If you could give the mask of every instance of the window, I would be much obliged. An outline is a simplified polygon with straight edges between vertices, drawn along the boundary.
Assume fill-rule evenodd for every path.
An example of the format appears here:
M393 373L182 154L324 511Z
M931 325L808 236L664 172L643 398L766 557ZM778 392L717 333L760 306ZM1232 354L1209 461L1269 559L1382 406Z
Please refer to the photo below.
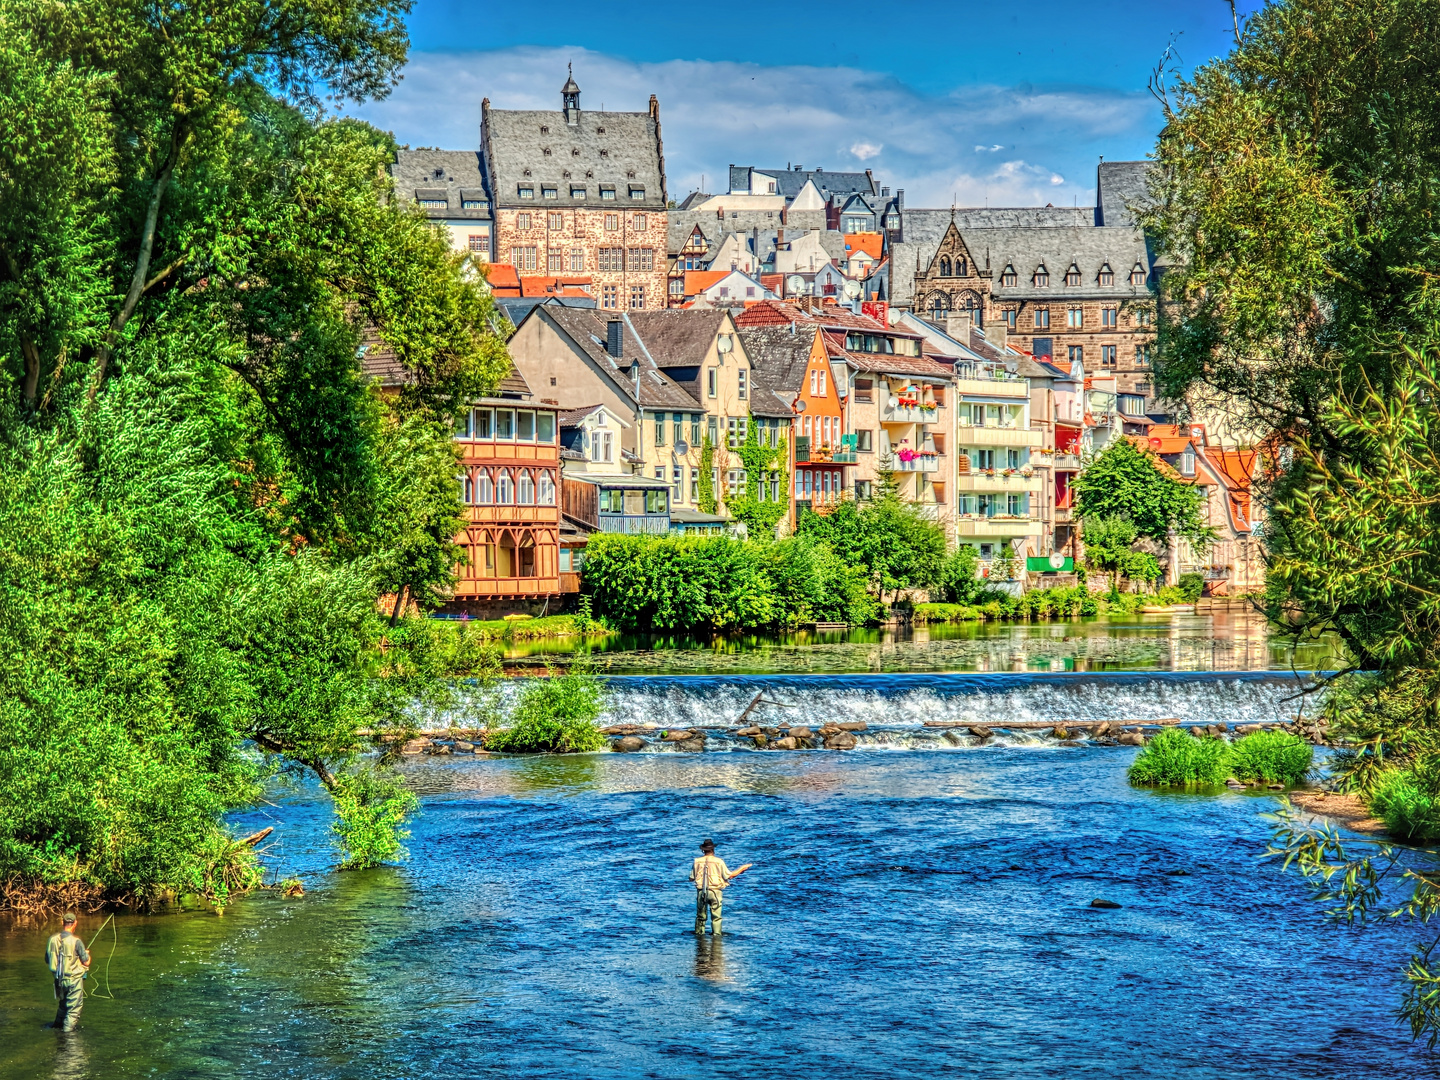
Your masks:
M517 214L516 221L516 229L522 231L527 231L531 229L532 223L532 215L529 212Z
M1081 283L1081 275L1078 266L1072 263L1065 277L1065 284L1069 287L1078 287Z
M1005 308L1001 313L1003 321L1009 331L1012 332L1016 331L1018 311L1014 308Z
M514 488L510 471L502 469L499 473L496 484L496 500L498 504L509 505L514 503Z
M475 487L475 501L480 505L492 505L495 500L494 485L489 470L478 470Z
M1148 276L1143 266L1137 262L1131 272L1130 277L1130 285L1135 286L1144 285Z
M488 409L478 409L473 411L473 424L474 438L488 440L494 438L493 411Z
M684 418L683 414L677 413L673 415L673 443L677 446L684 441L684 427L683 422Z
M488 200L484 199L462 199L462 209L471 210L479 210L488 209L489 205Z
M1140 327L1150 327L1152 314L1149 308L1140 308L1135 313L1135 324Z
M628 250L628 270L632 272L649 271L654 269L654 248L635 248Z
M694 502L699 500L699 486L700 472L698 468L692 468L690 471L690 501Z
M549 135L549 129L547 125L540 125L540 133L543 135Z
M1117 347L1113 345L1105 345L1101 347L1101 363L1102 367L1115 368L1117 361Z
M643 186L631 185L629 188L629 197L633 200L643 200L645 197L645 190ZM635 227L642 229L646 227L642 224ZM638 219L643 221L643 217Z
M430 209L443 209L448 208L448 199L438 199L420 198L416 200L420 207Z
M533 479L529 470L521 470L517 486L517 502L521 505L535 505L535 487Z
M609 309L613 310L618 308L618 286L614 285L602 285L601 296L601 305L602 309Z
M601 200L614 200L616 196L614 185L605 185L601 184L599 191Z
M1010 449L1006 451L1006 467L1012 469L1018 469L1021 464L1019 449Z
M549 445L555 441L555 414L546 412L536 414L536 442Z
M598 269L602 272L621 272L624 268L624 248L610 247L598 249L597 259Z
M547 262L547 272L552 275L563 273L564 267L564 256L563 252L552 251L548 253Z
M856 450L859 452L872 452L872 431L868 429L863 429L855 431L856 439Z
M712 367L707 370L707 394L709 398L717 398L717 369Z
M728 417L727 442L728 448L735 449L744 444L746 440L748 431L748 417Z
M1037 329L1048 329L1050 322L1050 313L1048 308L1036 308L1034 311L1034 324Z
M822 369L812 369L810 373L810 395L818 397L828 397L827 388L826 372ZM859 381L856 383L858 389Z
M461 487L462 503L466 505L471 505L474 503L475 489L475 482L473 477L469 473L459 475L458 479Z
M645 512L652 514L664 514L668 512L668 490L652 490L645 491Z
M536 270L537 262L537 248L533 246L519 246L511 248L511 263L515 268L517 273L527 271L532 272Z
M630 285L629 307L633 310L645 309L645 285Z
M711 415L708 419L708 440L712 446L718 445L718 418Z
M743 401L747 399L747 370L741 367L737 372L738 398Z
M555 505L556 490L553 475L550 470L544 470L539 472L537 499L538 505L547 506Z
M678 300L683 298L683 278L673 278L669 281L668 290L670 295Z
M515 431L515 415L512 410L501 409L495 411L495 438L502 440L513 440Z
M549 212L547 215L547 226L550 230L559 231L564 229L564 217L563 213L557 212Z
M606 214L604 217L604 227L606 231L619 231L620 226L618 214Z
M1115 307L1103 307L1101 310L1101 324L1102 328L1112 329L1118 327L1118 318L1119 310Z
M865 501L871 499L873 494L873 482L868 480L861 480L857 479L854 484L856 500Z
M1072 306L1067 309L1067 327L1071 329L1079 329L1083 328L1083 308L1076 306Z
M1151 358L1149 344L1135 346L1135 363L1137 367L1149 367Z
M1181 455L1181 466L1180 470L1183 476L1195 476L1195 460L1196 458L1192 444L1187 444Z
M1033 283L1035 287L1048 287L1048 281L1049 277L1047 268L1042 263L1036 270L1033 277Z
M1024 496L1014 493L1006 495L1006 511L1009 516L1016 517L1024 516L1025 512L1024 507Z
M683 470L678 466L672 468L672 477L671 498L672 502L683 502Z
M951 276L951 260L947 257L941 257L939 261L939 272L940 276L948 277Z
M553 200L558 198L558 190L553 187L542 187L541 192L543 199Z
M780 502L780 483L778 470L770 472L770 480L769 484L770 490L770 502Z
M1098 281L1099 285L1107 287L1114 285L1114 273L1108 262L1102 266L1098 276Z
M1018 283L1018 275L1013 265L1007 265L1002 272L1001 279L1002 286L1007 287L1015 287Z
M873 401L873 380L867 379L856 379L854 385L855 401L858 403L869 403Z
M570 190L570 196L572 200L584 200L586 197L586 189L582 186L572 186Z
M944 294L936 294L931 298L930 307L933 322L940 323L947 318L950 305L949 297Z
M662 412L655 413L655 423L654 444L657 448L665 445L665 438L666 414Z
M534 431L535 413L526 411L522 411L517 414L516 439L522 441L534 441Z
M533 200L534 196L534 190L532 186L524 185L518 186L518 198L525 200Z
M697 414L692 414L690 424L690 437L689 441L692 447L698 447L701 442L701 417Z
M488 253L489 249L489 237L488 233L472 233L468 235L468 251L480 253Z
M467 440L473 438L473 410L467 410L458 417L455 430L455 438L463 440Z
M1125 416L1140 417L1144 415L1145 407L1145 397L1141 394L1129 394L1123 393L1118 395L1118 409Z
M632 231L639 232L647 231L648 227L648 219L646 214L634 214L631 225Z
M1072 365L1078 362L1083 363L1083 346L1072 345L1068 347L1068 359Z

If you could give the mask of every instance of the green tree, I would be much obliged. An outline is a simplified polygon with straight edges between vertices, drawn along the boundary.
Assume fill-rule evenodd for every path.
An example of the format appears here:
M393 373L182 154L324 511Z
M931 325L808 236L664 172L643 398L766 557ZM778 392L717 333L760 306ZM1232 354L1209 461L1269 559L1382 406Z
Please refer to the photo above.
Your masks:
M1202 514L1204 495L1198 487L1175 480L1163 473L1164 463L1153 455L1136 447L1128 438L1113 439L1072 481L1078 515L1085 517L1129 519L1138 535L1165 545L1171 530L1201 549L1214 540L1214 530L1205 525Z
M1085 559L1092 568L1111 574L1111 597L1118 597L1120 583L1127 579L1151 582L1162 576L1157 561L1151 553L1136 550L1133 546L1140 535L1135 525L1126 515L1085 517L1082 522L1082 537L1085 547Z

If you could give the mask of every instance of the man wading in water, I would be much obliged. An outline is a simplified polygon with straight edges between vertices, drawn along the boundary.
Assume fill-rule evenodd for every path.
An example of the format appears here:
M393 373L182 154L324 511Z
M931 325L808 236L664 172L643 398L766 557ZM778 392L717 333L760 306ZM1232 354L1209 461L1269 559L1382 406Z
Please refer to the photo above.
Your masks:
M83 1006L83 980L92 960L84 944L73 932L77 919L73 913L66 912L62 917L62 930L49 939L46 949L46 961L55 978L55 994L58 1004L54 1027L67 1032L74 1030Z
M721 935L722 929L723 891L731 880L753 865L748 863L741 866L732 872L721 859L714 855L715 846L712 840L706 839L701 844L702 856L694 860L690 877L697 890L695 932L697 936L704 934L707 912L710 917L713 935Z

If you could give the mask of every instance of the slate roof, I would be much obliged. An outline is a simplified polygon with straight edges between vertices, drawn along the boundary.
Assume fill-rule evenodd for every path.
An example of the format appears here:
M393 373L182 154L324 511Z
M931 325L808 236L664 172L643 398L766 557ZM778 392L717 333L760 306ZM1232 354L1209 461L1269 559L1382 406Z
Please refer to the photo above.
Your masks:
M482 106L482 137L494 205L504 207L615 207L663 211L666 199L658 120L649 113L580 111L576 125L569 125L562 110L491 110L487 100ZM616 195L614 201L600 199L600 184L613 185ZM556 187L556 200L541 199L541 186ZM533 199L520 200L518 190L522 185L535 189ZM571 185L587 189L584 200L571 198ZM630 199L631 185L644 188L644 199Z
M365 338L364 352L360 361L361 375L367 381L378 381L381 388L397 388L414 383L414 375L402 366L392 349L375 335L367 334ZM534 396L530 386L518 369L512 366L506 376L502 378L491 396L497 397L530 399Z
M1149 161L1130 161L1126 162L1101 162L1097 169L1097 193L1096 224L1109 227L1132 226L1136 224L1132 207L1148 207L1152 202L1148 188L1148 177L1156 163Z
M625 397L634 398L634 383L628 373L632 358L640 359L642 366L640 385L640 403L644 408L673 409L695 412L700 408L698 401L658 367L643 344L627 325L622 332L622 357L618 362L608 354L605 345L610 313L596 310L545 305L543 315L549 318L592 358L601 370L611 374L614 385Z
M446 208L423 208L425 216L435 219L489 220L492 216L489 206L489 197L484 188L481 157L477 151L455 151L432 149L411 150L401 149L390 169L398 199L411 204L422 198L432 199L445 198L448 204ZM463 209L462 205L465 200L486 202L485 209Z
M577 297L553 295L539 297L497 296L494 301L515 327L535 308L542 305L559 305L563 306L594 309L598 306L593 296Z
M992 294L997 300L1020 299L1061 303L1068 299L1138 299L1150 296L1147 285L1131 285L1129 275L1137 264L1149 274L1151 264L1149 247L1142 231L1133 227L1090 227L1076 227L962 230L962 237L977 262L987 251L993 273ZM1048 272L1050 285L1038 288L1033 282L1034 273L1042 263ZM1107 263L1115 276L1114 286L1099 286L1098 274ZM1081 285L1065 286L1065 274L1072 264L1080 271ZM1002 275L1008 264L1016 270L1017 285L1004 287Z
M827 201L834 195L844 196L855 193L878 195L879 191L870 172L828 172L824 170L771 169L751 166L737 166L732 164L729 168L730 190L750 191L750 174L752 170L776 178L778 194L784 195L787 201L793 200L808 181L813 180L816 187Z
M758 378L772 391L792 395L801 392L813 344L815 328L812 324L792 330L791 326L762 326L740 330L739 334L746 353Z
M700 366L726 319L726 313L718 309L670 309L629 312L630 323L640 336L655 362L662 368Z

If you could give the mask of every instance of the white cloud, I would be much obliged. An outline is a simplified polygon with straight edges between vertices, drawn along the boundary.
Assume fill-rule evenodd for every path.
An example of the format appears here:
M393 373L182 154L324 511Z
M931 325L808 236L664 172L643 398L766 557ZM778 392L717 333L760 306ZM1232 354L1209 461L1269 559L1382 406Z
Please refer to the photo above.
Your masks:
M1093 201L1093 182L1071 183L1065 176L1091 177L1099 155L1115 160L1145 155L1159 124L1149 97L1081 87L973 86L939 96L921 94L890 76L856 69L677 60L645 64L586 50L522 47L490 52L413 53L403 81L390 98L352 111L394 132L401 143L459 149L477 147L481 98L488 96L495 108L558 108L566 63L573 60L584 107L644 111L651 93L659 98L670 194L679 199L693 189L721 190L729 163L776 168L789 164L844 169L857 158L891 188L906 188L907 205L1022 205ZM995 162L1000 149L1014 155L1013 160Z

